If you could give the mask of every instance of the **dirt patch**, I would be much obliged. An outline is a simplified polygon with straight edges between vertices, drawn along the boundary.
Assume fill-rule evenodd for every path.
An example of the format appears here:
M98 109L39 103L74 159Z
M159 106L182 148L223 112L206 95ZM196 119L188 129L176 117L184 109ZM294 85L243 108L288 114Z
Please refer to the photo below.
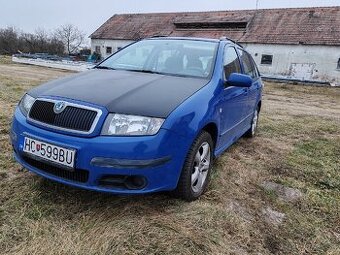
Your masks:
M8 65L0 64L0 75L6 77L26 80L33 81L45 81L57 78L71 73L73 72L49 68L45 68L34 66L28 65L14 64Z
M261 184L261 186L267 191L276 193L280 199L286 202L295 202L299 201L302 197L303 195L301 191L297 189L290 188L283 185L278 184L273 182L269 182L267 181Z

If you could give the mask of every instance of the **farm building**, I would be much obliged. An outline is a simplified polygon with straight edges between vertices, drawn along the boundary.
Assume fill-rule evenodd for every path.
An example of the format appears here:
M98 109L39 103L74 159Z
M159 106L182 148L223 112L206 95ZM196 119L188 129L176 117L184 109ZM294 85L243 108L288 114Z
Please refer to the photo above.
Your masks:
M268 77L327 82L333 84L340 85L340 7L320 7L314 8L269 9L255 10L175 13L125 14L113 16L100 27L90 36L92 51L97 51L105 58L122 47L136 40L154 36L172 36L213 38L228 37L242 44L253 56L262 74Z

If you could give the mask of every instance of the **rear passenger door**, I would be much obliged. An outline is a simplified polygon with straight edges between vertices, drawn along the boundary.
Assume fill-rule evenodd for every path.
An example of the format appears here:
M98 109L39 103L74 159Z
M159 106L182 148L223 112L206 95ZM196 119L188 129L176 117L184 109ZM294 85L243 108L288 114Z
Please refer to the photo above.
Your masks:
M227 146L231 144L240 137L243 133L246 126L244 122L246 115L245 109L247 102L247 88L235 87L226 85L223 90L222 93L219 107L220 111L220 122L221 138L222 146ZM241 65L235 48L231 46L226 46L224 53L224 80L228 81L230 74L235 73L242 73L241 69Z
M245 113L250 123L260 94L261 86L262 83L257 69L253 59L252 58L250 54L245 51L241 49L238 49L239 54L240 58L243 68L243 73L250 76L252 78L253 82L251 87L247 89L247 100L245 109Z

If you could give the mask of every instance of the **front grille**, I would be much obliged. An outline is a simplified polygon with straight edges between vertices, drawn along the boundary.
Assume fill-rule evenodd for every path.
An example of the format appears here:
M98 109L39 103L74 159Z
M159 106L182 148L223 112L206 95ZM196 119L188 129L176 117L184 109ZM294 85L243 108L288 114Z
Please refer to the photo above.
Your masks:
M71 171L67 170L38 161L25 156L23 158L26 163L38 169L43 172L47 173L51 175L59 177L64 179L82 183L86 183L87 182L89 177L89 173L88 171L79 169L75 169L75 171Z
M67 105L65 109L61 113L57 114L53 110L55 103L53 102L40 100L36 100L33 105L30 111L29 115L30 119L53 126L72 130L85 132L89 132L98 113L97 111L88 109L80 108L71 105Z

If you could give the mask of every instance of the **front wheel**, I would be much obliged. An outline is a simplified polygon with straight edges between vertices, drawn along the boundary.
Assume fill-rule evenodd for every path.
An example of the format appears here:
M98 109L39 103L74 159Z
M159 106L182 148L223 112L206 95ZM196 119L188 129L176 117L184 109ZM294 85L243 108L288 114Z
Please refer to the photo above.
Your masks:
M203 194L209 182L211 169L213 161L213 142L211 137L209 133L203 130L197 138L196 138L189 151L185 161L175 194L179 197L187 201L191 201L196 200L199 196Z

